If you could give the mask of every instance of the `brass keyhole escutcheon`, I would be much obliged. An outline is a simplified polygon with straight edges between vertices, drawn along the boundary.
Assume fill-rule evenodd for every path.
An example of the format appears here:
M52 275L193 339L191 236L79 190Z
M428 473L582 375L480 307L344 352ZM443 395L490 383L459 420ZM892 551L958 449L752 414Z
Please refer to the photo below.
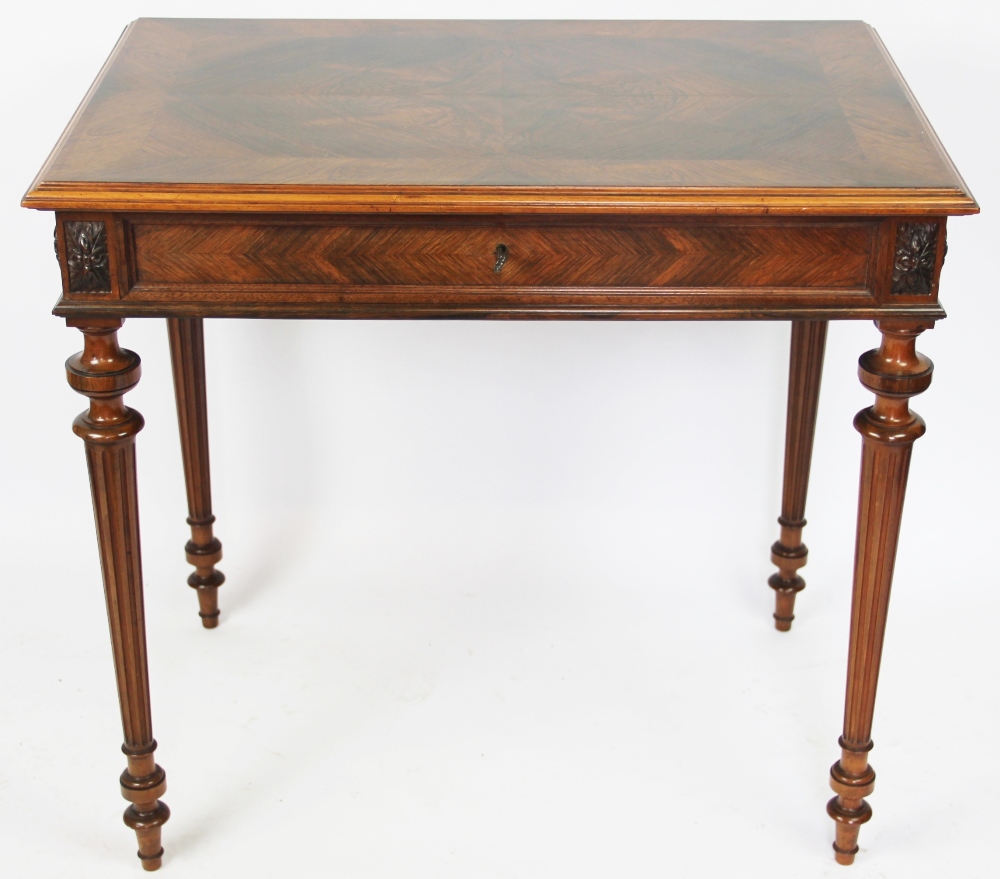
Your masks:
M494 271L498 273L501 271L507 260L509 252L508 248L505 244L501 243L496 246L494 253L495 261Z

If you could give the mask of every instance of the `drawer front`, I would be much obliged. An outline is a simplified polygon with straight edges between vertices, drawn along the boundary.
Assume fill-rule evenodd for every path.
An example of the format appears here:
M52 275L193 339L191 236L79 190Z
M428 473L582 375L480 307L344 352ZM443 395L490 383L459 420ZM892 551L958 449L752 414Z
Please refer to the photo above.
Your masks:
M158 216L127 221L125 231L129 263L129 288L137 291L182 290L200 287L257 290L295 286L332 290L375 288L559 288L734 289L859 290L868 288L876 223L863 221L791 223L731 221L675 222L576 220L453 222L416 218L268 219L248 223L221 218Z
M502 232L509 254L502 283L517 286L561 287L730 288L800 288L855 289L866 287L875 226L867 223L815 225L742 225L730 223L685 224L635 224L623 225L559 224L505 227Z
M160 285L233 285L255 287L276 285L359 286L413 286L492 285L497 283L490 255L500 241L500 229L489 226L451 226L367 223L353 224L164 223L157 221L132 225L134 284L143 288Z

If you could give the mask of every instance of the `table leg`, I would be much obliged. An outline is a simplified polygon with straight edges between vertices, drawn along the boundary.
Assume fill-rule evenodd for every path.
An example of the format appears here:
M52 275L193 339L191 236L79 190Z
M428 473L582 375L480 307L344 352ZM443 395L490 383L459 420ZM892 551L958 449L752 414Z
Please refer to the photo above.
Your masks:
M854 863L860 826L871 818L871 808L863 798L873 792L875 775L866 758L872 747L871 730L890 590L912 445L925 431L924 421L909 409L909 398L925 390L931 382L933 364L915 350L916 337L931 324L884 320L876 323L882 334L882 345L860 357L859 373L862 384L877 395L873 406L858 413L854 422L863 439L856 549L845 711L841 758L831 769L831 786L837 795L828 804L827 811L836 822L835 859L842 864Z
M145 632L137 498L134 437L143 428L143 416L124 405L123 395L138 383L141 363L137 355L118 346L117 331L122 322L115 319L80 319L67 322L84 333L84 350L66 361L67 379L74 389L90 398L90 408L75 419L73 429L85 442L124 733L123 751L127 757L127 768L120 777L122 795L133 804L124 813L124 822L137 833L141 863L146 870L157 870L162 863L161 827L169 817L169 808L158 799L166 789L165 773L153 760L156 743L152 735Z
M203 321L199 318L170 318L167 322L189 511L188 523L192 531L192 538L185 546L187 561L197 569L188 577L188 584L197 590L201 618L204 628L217 627L219 616L217 589L225 582L225 575L214 567L222 559L222 544L213 534L214 515L211 510L211 493L204 355Z
M782 506L778 521L781 527L779 540L771 546L772 561L779 569L768 581L776 597L775 626L779 631L789 631L794 619L795 595L805 587L805 581L796 572L806 564L808 550L801 540L802 530L806 523L804 516L828 323L824 321L792 321Z

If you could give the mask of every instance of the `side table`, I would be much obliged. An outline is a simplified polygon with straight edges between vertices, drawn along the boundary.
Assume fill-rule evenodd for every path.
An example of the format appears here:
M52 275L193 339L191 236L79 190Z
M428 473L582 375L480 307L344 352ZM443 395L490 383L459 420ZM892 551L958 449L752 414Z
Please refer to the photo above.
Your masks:
M917 337L945 315L937 297L949 217L979 210L873 30L860 22L590 22L248 21L141 19L128 27L23 201L23 206L56 212L55 243L63 284L54 312L84 334L84 350L66 361L68 383L91 401L72 428L85 441L128 761L120 783L145 870L161 866L165 773L155 762L145 639L134 448L143 417L123 402L140 377L139 355L118 346L124 318L167 318L192 534L186 550L204 628L218 626L222 547L213 531L203 339L204 318L415 319L787 320L793 322L780 537L773 547L776 629L789 631L808 553L801 536L828 320L875 320L882 342L860 358L859 377L876 399L854 419L863 443L845 713L840 758L831 768L836 861L852 864L875 778L868 756L887 608L912 445L925 429L908 400L930 386L933 365L915 347Z

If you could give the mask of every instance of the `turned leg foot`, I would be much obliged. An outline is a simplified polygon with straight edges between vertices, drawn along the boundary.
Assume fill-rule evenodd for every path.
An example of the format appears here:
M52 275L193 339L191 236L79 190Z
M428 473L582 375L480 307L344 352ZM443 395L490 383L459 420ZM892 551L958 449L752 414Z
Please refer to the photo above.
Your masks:
M217 628L220 612L218 606L218 589L225 581L225 575L214 567L222 557L222 543L212 535L212 524L215 516L210 516L206 521L200 522L191 518L187 520L192 530L193 537L185 546L186 560L196 569L188 578L188 585L197 590L199 605L199 615L205 628Z
M196 569L188 578L188 584L197 591L200 615L204 628L215 628L219 622L218 589L225 581L225 575L215 567L222 558L222 544L213 534L214 516L212 512L204 354L203 320L199 319L171 319L167 321L189 512L187 521L193 535L185 547L187 561Z
M146 870L159 868L163 851L160 843L161 827L169 817L169 809L159 799L167 788L163 769L155 764L148 677L135 463L135 437L143 426L142 415L124 405L123 395L140 380L139 356L118 346L117 335L121 320L84 319L69 322L84 332L84 351L66 361L67 377L71 387L90 398L90 408L74 420L73 431L84 440L92 491L99 548L119 696L128 765L120 780L123 796L133 804L125 811L124 822L135 830L139 843L139 859Z
M777 573L771 575L767 583L775 592L775 611L773 615L776 629L780 631L790 631L794 617L795 596L806 586L804 580L796 571L807 563L808 548L801 542L801 533L806 520L789 524L784 518L778 518L781 529L781 538L773 544L771 550L771 560L779 569Z
M774 616L776 629L789 632L793 621L796 595L805 587L805 582L797 571L806 564L808 551L801 538L806 521L804 516L827 331L827 321L794 321L792 325L785 449L785 456L780 537L771 547L771 560L779 570L769 578L768 585L775 590L776 606Z
M122 748L128 757L128 767L122 775L120 780L123 796L133 804L125 810L123 818L125 824L136 832L139 845L138 853L143 869L154 872L162 863L161 827L170 817L169 808L158 799L166 789L165 773L153 760L152 751L143 754L130 752L127 746Z
M844 866L852 864L858 851L858 839L861 826L872 817L872 809L864 798L874 790L875 772L867 763L867 751L871 749L871 743L859 750L852 750L841 738L842 757L831 769L830 785L838 794L827 803L827 812L835 821L836 834L833 846L836 861Z
M925 430L923 420L909 409L909 398L925 390L930 384L933 364L915 350L916 337L928 325L885 320L877 323L882 334L882 346L861 356L859 372L862 383L877 396L873 406L857 414L854 424L862 436L862 458L845 711L840 760L831 768L830 783L836 795L826 809L836 823L835 857L839 864L851 864L857 852L860 827L872 817L872 810L864 798L874 790L875 774L867 759L872 746L871 730L895 557L912 447Z

